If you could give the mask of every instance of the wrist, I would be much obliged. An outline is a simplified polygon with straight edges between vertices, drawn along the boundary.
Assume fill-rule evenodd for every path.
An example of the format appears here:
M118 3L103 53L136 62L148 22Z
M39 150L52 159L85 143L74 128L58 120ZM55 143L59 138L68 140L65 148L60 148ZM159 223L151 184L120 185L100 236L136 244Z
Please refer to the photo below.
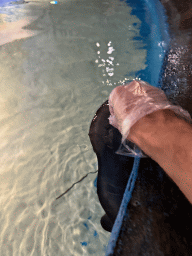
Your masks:
M174 147L175 141L180 131L181 127L185 121L179 118L173 111L168 109L159 110L147 115L142 118L134 125L132 127L128 136L128 140L132 141L134 143L144 151L145 153L156 161L158 161L160 156L173 154Z

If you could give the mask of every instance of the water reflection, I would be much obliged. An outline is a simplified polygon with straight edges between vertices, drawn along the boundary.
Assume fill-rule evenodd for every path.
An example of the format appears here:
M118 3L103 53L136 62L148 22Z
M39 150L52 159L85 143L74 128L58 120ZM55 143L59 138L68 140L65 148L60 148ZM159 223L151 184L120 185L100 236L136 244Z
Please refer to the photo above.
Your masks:
M130 15L131 9L123 2L116 0L112 2L90 1L61 2L54 6L47 2L25 4L22 19L9 24L4 21L1 33L5 32L4 43L0 48L0 78L1 84L0 103L0 123L1 127L0 164L1 181L0 248L1 255L84 255L104 255L104 251L110 235L101 228L100 221L103 211L98 201L94 181L97 174L91 174L80 183L76 184L67 194L56 202L55 198L64 192L74 183L89 172L97 170L97 164L96 157L89 142L88 133L90 122L96 110L106 99L114 86L123 81L134 78L134 72L145 68L146 51L141 47L143 42L133 43L133 37L139 34L139 29L134 26L130 29L133 23L139 24L137 17ZM130 76L124 77L129 70ZM15 31L14 35L9 31Z

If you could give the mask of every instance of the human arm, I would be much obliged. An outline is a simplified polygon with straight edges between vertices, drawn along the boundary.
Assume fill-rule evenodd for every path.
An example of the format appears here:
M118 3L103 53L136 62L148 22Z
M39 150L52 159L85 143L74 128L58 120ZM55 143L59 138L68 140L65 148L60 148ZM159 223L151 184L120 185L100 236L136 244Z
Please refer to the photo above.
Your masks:
M171 110L159 110L140 119L136 124L131 127L130 132L127 138L138 146L150 157L159 164L162 168L171 178L177 185L189 201L192 203L192 125L180 118Z
M177 185L192 204L192 151L191 147L192 143L192 127L190 123L183 119L185 117L190 120L189 114L180 107L172 106L168 101L163 91L141 82L133 81L130 85L117 87L114 89L109 98L109 107L111 114L109 120L111 124L118 128L122 135L124 140L126 138L136 144L146 154L158 163Z

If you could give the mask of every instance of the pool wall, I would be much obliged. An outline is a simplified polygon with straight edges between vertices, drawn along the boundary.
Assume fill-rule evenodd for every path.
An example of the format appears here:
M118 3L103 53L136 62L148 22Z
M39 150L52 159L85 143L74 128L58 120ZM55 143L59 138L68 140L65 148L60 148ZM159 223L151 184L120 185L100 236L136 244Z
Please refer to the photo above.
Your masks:
M133 9L132 14L137 16L142 22L140 30L141 37L143 42L146 46L147 52L147 61L146 59L147 68L135 74L137 78L138 77L142 80L146 81L154 86L158 86L158 83L164 58L170 42L169 28L167 23L167 19L164 8L161 3L157 0L138 0L134 1L130 0L125 2L130 5Z

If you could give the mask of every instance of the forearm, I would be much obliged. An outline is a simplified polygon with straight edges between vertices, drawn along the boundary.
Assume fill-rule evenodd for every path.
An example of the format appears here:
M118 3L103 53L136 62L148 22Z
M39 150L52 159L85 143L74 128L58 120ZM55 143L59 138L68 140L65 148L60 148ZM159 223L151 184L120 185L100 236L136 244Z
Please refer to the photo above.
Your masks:
M192 126L185 121L177 117L173 111L169 110L160 110L144 117L137 122L131 129L128 138L130 140L136 144L150 157L157 162L172 179L192 204Z

